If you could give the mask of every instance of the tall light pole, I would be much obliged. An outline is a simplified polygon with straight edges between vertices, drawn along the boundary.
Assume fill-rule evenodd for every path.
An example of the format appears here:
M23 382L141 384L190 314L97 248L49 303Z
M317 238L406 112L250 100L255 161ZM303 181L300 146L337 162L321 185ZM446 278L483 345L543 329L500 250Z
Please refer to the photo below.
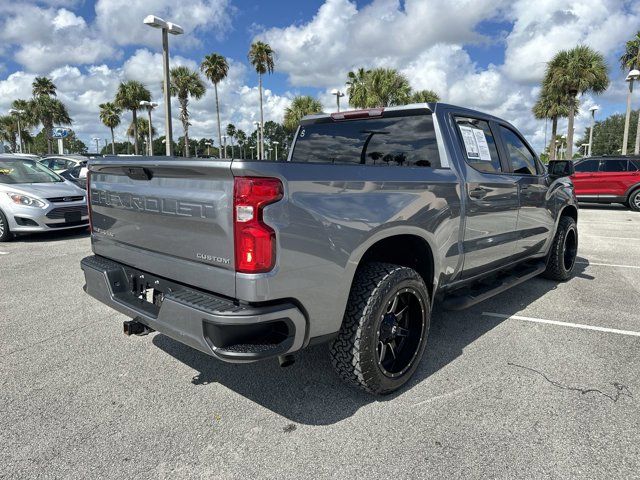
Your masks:
M162 32L163 62L163 85L165 108L165 121L166 155L171 157L173 154L172 126L170 93L169 88L170 84L169 53L169 49L168 34L179 35L185 32L183 28L176 24L171 23L153 15L148 15L143 22L148 25L154 28L160 28Z
M225 135L222 136L223 144L223 150L224 154L223 158L227 158L226 144L227 136Z
M589 110L591 113L591 123L590 130L588 147L588 151L586 152L586 156L591 157L592 155L593 130L595 125L595 112L600 108L597 106L592 106Z
M152 110L158 106L157 102L141 101L139 106L146 108L148 112L148 119L149 127L148 136L149 140L148 155L152 156L154 155L153 150L153 136L152 131L153 133L152 120Z
M336 96L337 108L337 112L340 112L340 98L345 96L346 95L342 92L336 89L332 90L331 94Z
M23 110L15 109L11 109L10 108L9 113L15 115L17 120L18 137L19 149L19 153L23 153L22 137L21 133L20 119L20 115L25 113L25 111Z
M279 142L277 141L273 141L272 143L275 147L275 159L277 162L278 158L278 148Z
M99 154L99 144L100 138L94 137L93 140L95 142L96 146L96 154Z
M640 71L636 69L632 69L628 74L625 80L629 83L629 91L627 97L627 101L625 123L623 138L622 155L626 155L627 153L628 138L629 128L631 109L631 100L633 91L633 87L634 81L640 77Z
M254 151L256 147L254 146L250 146L251 154L251 158L253 161L254 157Z

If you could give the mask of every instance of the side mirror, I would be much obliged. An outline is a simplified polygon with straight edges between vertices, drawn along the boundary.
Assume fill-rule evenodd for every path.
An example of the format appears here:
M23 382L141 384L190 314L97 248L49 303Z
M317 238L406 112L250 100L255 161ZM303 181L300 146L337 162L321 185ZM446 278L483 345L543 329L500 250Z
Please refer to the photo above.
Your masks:
M573 162L570 160L555 160L549 162L548 167L548 172L550 177L554 178L569 177L575 173L575 168Z

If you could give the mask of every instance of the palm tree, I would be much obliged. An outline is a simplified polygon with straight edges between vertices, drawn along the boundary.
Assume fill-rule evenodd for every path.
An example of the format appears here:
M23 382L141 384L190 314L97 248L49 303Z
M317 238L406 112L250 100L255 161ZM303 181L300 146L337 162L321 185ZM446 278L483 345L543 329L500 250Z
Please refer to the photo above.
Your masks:
M231 146L231 158L235 157L234 156L234 139L237 133L237 128L231 123L227 125L226 130L226 134L229 138L229 139Z
M18 128L18 120L16 116L12 115L6 115L4 116L0 116L0 140L9 143L10 146L13 152L17 152ZM29 143L31 140L31 136L28 130L24 128L24 126L21 122L20 127L20 134L24 143Z
M366 108L368 95L367 94L367 76L370 71L360 68L355 72L349 72L347 76L347 93L349 97L349 104L356 108Z
M572 101L576 114L579 102L575 97L571 98L558 96L553 94L548 87L543 85L538 99L532 108L532 111L536 119L552 119L552 128L551 143L549 147L549 160L555 160L558 119L567 117L569 113L569 105ZM546 123L545 125L545 136L546 134Z
M149 142L153 141L153 137L157 134L155 127L152 127L151 138L149 138L149 123L147 119L143 118L136 118L136 125L132 122L127 129L126 135L129 137L133 137L137 142L142 142L146 141ZM135 138L137 134L139 137Z
M607 66L603 55L587 46L579 45L568 51L561 51L548 63L544 81L552 93L573 98L588 91L598 94L604 92L609 84ZM567 158L571 159L573 152L573 130L575 110L573 102L569 103L567 142Z
M32 84L32 93L34 97L49 96L56 96L56 87L52 80L47 77L36 77Z
M206 88L197 71L192 70L184 66L179 66L171 69L170 76L170 94L177 97L180 105L180 117L183 127L185 135L185 157L190 157L188 129L190 125L188 107L189 97L196 99L200 99L205 94Z
M285 129L288 133L293 133L297 128L301 119L307 115L322 112L322 104L316 99L310 96L296 96L285 110L283 125Z
M633 39L626 41L625 50L619 60L621 68L625 74L628 70L632 70L640 67L640 31L638 31ZM634 152L637 156L640 152L640 120L636 130L636 136ZM630 90L632 90L634 80L632 79L629 86ZM628 127L625 125L625 135L628 135ZM626 122L628 126L628 120Z
M367 107L382 107L407 104L410 98L411 88L408 79L394 69L380 68L376 68L367 73Z
M47 150L49 154L52 153L52 147L51 132L54 124L61 124L68 125L72 122L65 105L60 100L51 97L56 97L56 87L52 80L47 77L36 77L32 83L32 89L33 99L29 102L29 106L26 110L29 112L33 123L41 123L45 131L47 142Z
M640 31L638 31L634 37L634 38L626 42L625 50L619 60L622 71L625 73L629 70L640 67Z
M227 77L229 66L226 58L220 54L214 53L206 56L200 66L200 70L202 71L206 78L210 80L214 85L215 97L216 102L217 124L219 145L223 144L222 143L221 126L218 93L218 84Z
M274 52L270 45L260 41L257 41L252 44L248 54L248 58L258 74L259 78L260 108L260 130L259 159L264 158L264 128L263 99L262 76L266 73L271 74L274 70Z
M151 94L144 84L140 81L130 80L125 82L121 82L115 96L114 102L117 107L123 110L130 110L132 113L132 123L134 127L134 154L138 155L139 149L138 151L137 113L141 101L151 101Z
M30 110L34 118L37 118L44 128L47 142L47 150L50 155L52 152L52 131L54 124L61 125L70 125L72 122L66 107L59 99L46 95L42 95L33 99L30 103Z
M440 101L440 97L435 91L431 90L419 90L421 91L416 91L411 94L411 103L434 103Z
M241 150L241 158L245 158L244 146L246 143L247 137L246 133L242 130L238 129L235 135L236 138L238 142L238 144Z
M104 125L110 128L111 135L112 141L111 145L112 147L112 154L115 155L115 144L114 129L120 125L121 121L121 116L120 118L121 110L112 102L107 102L99 105L100 111L100 119Z

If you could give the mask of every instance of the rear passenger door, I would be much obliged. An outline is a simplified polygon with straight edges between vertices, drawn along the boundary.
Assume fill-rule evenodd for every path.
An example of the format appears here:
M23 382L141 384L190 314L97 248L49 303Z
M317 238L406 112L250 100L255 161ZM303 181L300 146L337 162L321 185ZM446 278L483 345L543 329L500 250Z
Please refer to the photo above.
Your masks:
M518 240L515 254L519 257L528 257L545 251L546 242L551 240L555 225L554 205L546 200L550 182L547 174L530 147L517 131L506 125L500 125L499 129L501 138L500 147L509 163L509 172L517 183L519 198L519 207L517 223Z
M453 118L462 155L460 165L465 181L464 185L465 191L460 193L465 197L466 211L463 243L464 263L462 278L474 277L508 264L513 260L517 239L516 230L518 206L518 196L517 183L511 175L506 174L508 165L498 152L496 137L497 124L487 119L472 117L465 114L454 114Z
M629 187L640 180L636 167L630 160L622 158L618 159L604 159L600 164L600 170L598 174L599 195L598 198L605 200L620 200L624 198Z

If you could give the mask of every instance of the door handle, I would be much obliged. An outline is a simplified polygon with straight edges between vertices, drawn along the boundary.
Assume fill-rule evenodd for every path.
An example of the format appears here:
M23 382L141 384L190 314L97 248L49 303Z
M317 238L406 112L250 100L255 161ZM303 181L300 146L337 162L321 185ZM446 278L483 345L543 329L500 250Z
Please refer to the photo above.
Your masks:
M469 196L472 198L476 199L480 199L486 196L489 191L488 189L481 187L477 187L469 191Z

